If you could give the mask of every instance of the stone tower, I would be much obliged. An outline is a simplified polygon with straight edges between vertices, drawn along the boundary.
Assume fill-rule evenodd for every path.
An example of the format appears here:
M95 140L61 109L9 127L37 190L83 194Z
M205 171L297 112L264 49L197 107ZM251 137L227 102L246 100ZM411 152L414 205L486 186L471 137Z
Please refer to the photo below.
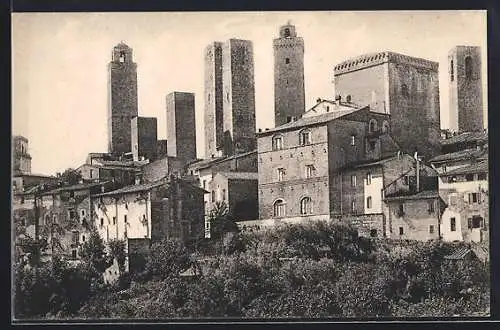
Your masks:
M195 96L193 93L179 92L171 92L166 97L166 109L167 131L167 154L188 161L196 159L196 135L195 112Z
M111 61L108 65L108 152L119 155L131 151L131 118L138 116L137 77L137 64L133 62L132 49L122 42L113 48Z
M31 174L31 160L32 158L28 152L28 139L22 136L13 136L13 171L15 175L20 174Z
M204 86L204 111L205 133L205 157L209 158L217 155L219 151L222 151L223 141L223 101L222 78L222 42L214 42L205 48L204 61L205 65Z
M297 36L295 26L289 23L280 27L279 38L273 40L274 56L274 85L275 127L289 122L294 118L299 118L305 111L304 71L304 43L303 38Z
M401 151L412 154L416 151L427 159L432 158L440 151L440 116L438 63L436 62L387 51L383 52L365 54L345 61L335 66L334 72L335 92L341 96L341 102L346 104L369 105L372 111L390 114L390 131L391 135L401 148ZM380 129L383 123L376 123L376 130Z
M448 57L449 100L450 114L450 129L461 132L468 131L478 131L483 130L484 126L483 119L483 106L481 64L481 51L480 47L470 46L457 46L450 50Z
M256 128L255 105L254 70L253 46L251 41L245 40L231 39L224 43L222 51L222 66L223 75L222 79L223 93L223 123L224 155L231 155L250 151L256 149Z
M157 159L157 118L153 117L140 117L138 116L131 119L131 143L133 159L134 161L138 161L142 157L144 157L152 162Z

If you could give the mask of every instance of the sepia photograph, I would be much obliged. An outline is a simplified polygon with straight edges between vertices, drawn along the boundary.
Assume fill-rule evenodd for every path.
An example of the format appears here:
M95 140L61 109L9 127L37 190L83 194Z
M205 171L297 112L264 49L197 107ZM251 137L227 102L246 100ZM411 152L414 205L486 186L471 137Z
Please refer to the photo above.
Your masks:
M15 12L11 14L12 84L11 279L13 322L95 322L249 320L376 320L489 318L491 293L489 197L487 10L414 11L269 11L211 12Z

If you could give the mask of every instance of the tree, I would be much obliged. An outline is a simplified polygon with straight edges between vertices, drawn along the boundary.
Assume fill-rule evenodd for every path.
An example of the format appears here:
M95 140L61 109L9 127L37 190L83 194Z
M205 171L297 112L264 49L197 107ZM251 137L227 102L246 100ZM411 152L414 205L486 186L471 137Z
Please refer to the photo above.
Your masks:
M105 247L104 243L99 234L95 228L93 228L89 237L87 241L82 245L80 255L85 263L92 267L95 271L100 273L104 272L109 265L110 265L110 261L105 251Z
M209 214L209 219L211 227L211 237L217 239L221 239L226 233L233 232L239 232L238 227L229 214L229 208L225 202L216 202Z
M77 171L75 169L69 168L62 173L57 173L57 178L62 182L69 185L73 185L78 184L81 179L82 179L82 175Z

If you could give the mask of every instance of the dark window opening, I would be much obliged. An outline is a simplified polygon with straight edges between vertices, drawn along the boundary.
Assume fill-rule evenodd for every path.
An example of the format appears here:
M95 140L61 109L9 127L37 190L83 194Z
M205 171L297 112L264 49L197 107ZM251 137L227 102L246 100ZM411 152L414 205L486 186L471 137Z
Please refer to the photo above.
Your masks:
M473 78L472 77L473 70L472 65L472 58L469 56L468 55L465 59L465 75L467 79Z
M473 181L474 179L474 175L472 174L468 174L465 176L467 182L468 181Z
M116 217L113 217L113 225L117 224L116 223Z
M289 64L290 63L290 59L288 58L286 58L285 61L286 64Z
M469 229L473 229L482 228L484 224L483 223L483 218L480 216L479 216L476 215L471 218L468 219L468 227Z
M404 215L404 205L402 204L400 204L398 208L398 216L400 216L400 217Z
M434 201L430 201L432 202L429 202L429 206L428 210L429 214L431 214L435 212L434 205Z
M124 215L124 223L127 223L127 215Z
M435 226L431 225L429 227L429 233L432 234L434 233L434 227Z
M76 250L72 250L72 258L75 259L77 258L77 251Z
M124 51L120 51L119 56L119 61L120 63L124 63L125 61L126 55Z
M399 235L404 235L404 228L403 227L399 227Z
M103 226L104 224L104 219L102 218L100 218L100 226Z
M409 96L409 92L408 87L406 84L402 84L401 88L401 92L404 97L408 97Z
M487 180L487 176L486 173L479 173L478 176L478 180Z
M377 229L371 229L370 232L370 237L377 237Z
M456 219L454 218L450 218L450 231L454 232L455 230L456 232Z
M290 37L290 29L289 28L285 28L284 32L284 36L286 37Z

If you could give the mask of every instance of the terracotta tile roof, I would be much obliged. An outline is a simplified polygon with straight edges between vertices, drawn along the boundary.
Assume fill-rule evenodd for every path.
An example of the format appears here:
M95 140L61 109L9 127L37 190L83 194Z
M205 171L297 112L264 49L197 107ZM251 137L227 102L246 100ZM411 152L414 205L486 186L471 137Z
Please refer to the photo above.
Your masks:
M489 170L489 164L487 160L483 161L466 166L462 167L440 174L442 176L456 175L467 174L471 174L488 172Z
M265 135L273 132L277 132L286 130L319 124L326 123L357 111L364 109L365 108L352 108L350 109L339 110L333 111L328 113L315 116L307 117L303 117L297 120L257 133L259 135Z
M451 145L466 142L470 142L474 141L481 142L487 142L488 140L488 133L483 131L479 132L465 132L449 138L445 139L444 138L441 142L442 145Z
M432 190L424 190L426 191L421 191L417 193L405 192L397 193L385 196L385 200L398 200L419 199L431 199L440 197L438 191Z
M44 193L41 195L50 195L61 192L66 191L74 191L90 189L104 184L108 182L102 182L98 183L94 182L88 182L86 183L81 183L69 186L62 186L62 187L51 190Z
M104 193L97 194L93 195L95 197L108 196L124 194L147 191L153 188L158 187L167 183L165 180L162 179L154 182L135 185L130 185L119 189Z
M475 148L471 148L450 153L439 155L431 159L430 162L433 163L443 162L457 160L465 159L478 158L484 156L484 154L488 154L486 150L478 150Z
M229 179L246 180L258 180L258 173L256 172L219 172L217 173L223 176L224 176Z

